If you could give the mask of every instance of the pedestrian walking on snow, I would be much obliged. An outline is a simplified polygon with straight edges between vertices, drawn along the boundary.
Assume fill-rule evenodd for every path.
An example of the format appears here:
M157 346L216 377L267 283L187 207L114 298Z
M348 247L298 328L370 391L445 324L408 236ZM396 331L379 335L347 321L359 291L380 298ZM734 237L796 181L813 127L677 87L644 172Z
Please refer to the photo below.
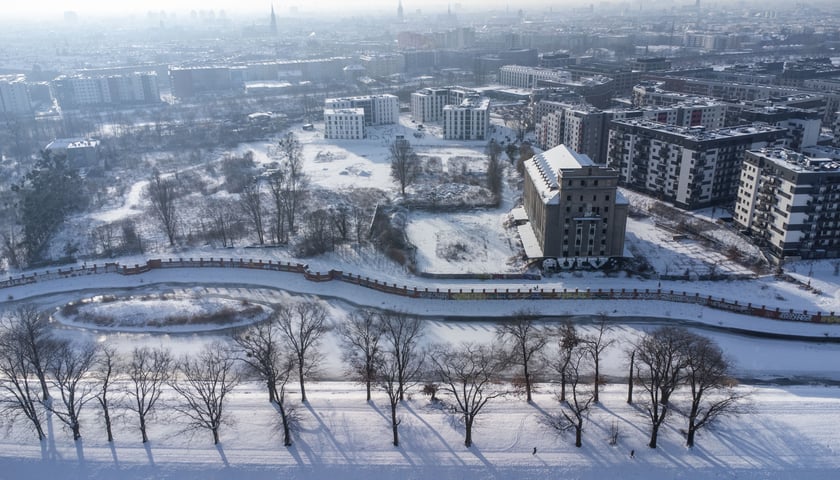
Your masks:
M635 450L631 450L630 454L630 458L633 459L635 458Z
M532 454L532 455L536 455L537 451L537 447L534 447Z

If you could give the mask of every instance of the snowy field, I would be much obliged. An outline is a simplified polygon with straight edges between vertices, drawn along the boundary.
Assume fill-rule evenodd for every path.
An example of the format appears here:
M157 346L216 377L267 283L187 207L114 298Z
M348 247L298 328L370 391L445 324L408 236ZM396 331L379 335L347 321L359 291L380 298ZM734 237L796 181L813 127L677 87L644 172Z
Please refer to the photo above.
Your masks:
M463 446L463 428L455 417L417 393L401 407L401 448L391 446L387 400L379 394L367 405L361 387L345 383L323 383L306 386L310 404L297 407L302 419L292 448L283 448L277 414L258 385L246 384L235 390L228 405L232 423L221 428L221 445L214 447L208 432L189 431L163 407L149 427L150 443L142 445L135 419L128 415L117 418L114 445L105 443L103 426L92 405L84 416L81 441L76 445L54 420L42 449L31 431L11 427L4 430L0 455L0 478L183 479L394 479L636 479L836 479L840 464L840 437L835 430L840 417L840 391L835 387L794 387L754 389L751 413L726 420L713 430L701 433L693 450L683 447L681 418L676 416L663 428L657 450L646 448L648 428L637 406L627 405L625 387L609 385L587 421L581 449L573 447L573 436L559 436L540 423L545 413L557 413L557 403L546 385L532 406L515 397L491 402L476 424L473 448ZM608 445L609 428L615 423L620 434L616 446ZM173 396L164 396L164 401L174 401Z

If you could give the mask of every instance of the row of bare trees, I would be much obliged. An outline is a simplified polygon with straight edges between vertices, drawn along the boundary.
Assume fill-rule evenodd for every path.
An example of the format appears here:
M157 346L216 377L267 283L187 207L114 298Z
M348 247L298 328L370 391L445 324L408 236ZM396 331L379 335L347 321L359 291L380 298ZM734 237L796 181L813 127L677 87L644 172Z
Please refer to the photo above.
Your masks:
M465 446L471 446L474 423L491 400L519 392L531 403L535 382L549 380L553 386L560 410L544 419L546 424L560 431L574 431L576 447L582 446L582 432L603 383L599 368L605 351L614 345L607 317L602 316L586 335L569 321L553 327L537 323L537 316L524 310L496 327L496 340L490 344L472 343L427 345L423 319L403 312L363 308L352 312L338 325L333 325L324 303L309 299L276 306L270 319L235 332L232 343L213 343L194 355L175 358L167 349L140 347L121 357L113 349L90 343L76 344L52 337L48 317L31 306L24 306L4 315L0 332L0 406L9 418L26 418L41 441L45 438L43 423L46 414L64 423L77 441L81 436L80 412L89 404L99 404L109 443L113 441L112 422L115 409L136 415L143 443L148 441L147 428L165 390L170 388L180 400L170 404L188 428L208 430L218 444L220 429L226 422L225 398L245 377L262 381L282 422L285 446L290 446L297 415L287 396L288 382L298 379L301 402L306 403L306 381L314 377L324 357L320 348L326 335L335 328L348 374L365 385L367 402L377 390L388 397L394 446L399 446L400 408L411 389L423 382L423 391L460 418L465 428ZM731 365L715 342L683 329L665 327L644 334L626 350L629 360L628 403L633 403L634 387L646 393L640 401L652 425L649 447L655 448L659 429L674 410L687 418L686 444L693 447L696 433L721 416L738 412L745 398L729 374ZM680 388L689 392L674 402L674 395Z
M77 343L52 337L48 316L27 304L3 316L0 335L0 408L11 419L22 417L29 421L39 440L46 439L43 423L48 414L57 419L72 432L75 441L81 438L81 412L91 403L97 403L102 411L108 442L113 441L112 421L115 407L136 413L143 442L148 442L147 423L153 414L165 387L170 387L180 394L183 401L174 407L187 418L191 427L206 428L212 431L214 440L218 441L218 430L223 420L222 407L225 396L239 381L229 350L220 344L210 346L194 356L186 356L176 360L168 350L137 347L125 358L119 357L114 349L89 342Z
M731 376L732 363L712 340L681 328L663 327L644 334L625 351L629 360L628 403L633 403L634 386L638 386L647 394L641 401L651 425L649 447L656 448L659 429L674 410L686 417L686 446L694 446L697 431L710 425L719 417L742 412L746 394L734 388L738 384ZM535 323L533 314L521 312L511 321L497 326L497 338L505 345L509 364L519 368L526 397L530 403L534 375L543 374L557 384L556 397L561 406L559 414L548 418L546 423L561 431L574 430L576 446L581 447L584 423L593 404L599 403L599 393L604 383L600 367L605 351L614 345L615 339L610 337L610 327L606 315L600 315L591 334L581 334L570 321L553 328L541 327ZM687 391L687 400L674 403L672 397L680 389ZM548 348L552 342L556 348Z

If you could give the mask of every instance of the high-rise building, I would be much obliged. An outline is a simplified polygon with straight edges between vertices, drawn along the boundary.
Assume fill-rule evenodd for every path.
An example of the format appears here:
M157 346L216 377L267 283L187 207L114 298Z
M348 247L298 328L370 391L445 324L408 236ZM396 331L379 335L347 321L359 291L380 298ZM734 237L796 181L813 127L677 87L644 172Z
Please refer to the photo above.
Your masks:
M734 211L734 221L754 239L757 245L763 248L776 258L790 257L799 258L837 258L840 254L840 161L826 158L811 158L787 149L762 149L746 152L740 179L740 185Z
M602 110L580 104L568 104L560 102L549 102L539 101L536 110L550 112L537 119L535 130L538 145L544 150L563 144L577 152L585 154L598 164L606 163L609 127L612 120L631 119L644 119L670 125L689 127L702 126L709 129L718 129L724 126L726 107L720 103L695 103L658 107L649 107L634 109L614 109Z
M690 128L671 126L649 121L627 120L616 120L611 123L607 159L608 165L618 170L621 183L628 187L671 202L680 207L692 209L715 205L729 205L734 201L737 194L742 162L746 151L785 143L787 131L783 128L764 124L759 124L713 130L697 127Z

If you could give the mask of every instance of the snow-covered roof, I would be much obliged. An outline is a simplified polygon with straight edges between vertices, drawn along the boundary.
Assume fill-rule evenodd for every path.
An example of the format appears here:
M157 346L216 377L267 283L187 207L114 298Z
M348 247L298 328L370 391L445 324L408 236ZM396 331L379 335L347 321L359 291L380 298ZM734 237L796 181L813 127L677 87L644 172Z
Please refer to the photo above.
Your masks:
M93 140L81 138L69 138L65 139L57 139L46 146L46 150L65 150L75 148L81 148L96 147L100 144L97 140Z
M562 175L562 170L575 170L587 166L594 166L595 164L587 155L578 153L563 144L534 156L525 163L526 170L539 191L541 197L545 203L552 203L557 200L557 192L559 188L559 179Z
M531 259L542 258L544 255L542 248L532 228L530 223L524 223L516 226L520 238L527 258Z

